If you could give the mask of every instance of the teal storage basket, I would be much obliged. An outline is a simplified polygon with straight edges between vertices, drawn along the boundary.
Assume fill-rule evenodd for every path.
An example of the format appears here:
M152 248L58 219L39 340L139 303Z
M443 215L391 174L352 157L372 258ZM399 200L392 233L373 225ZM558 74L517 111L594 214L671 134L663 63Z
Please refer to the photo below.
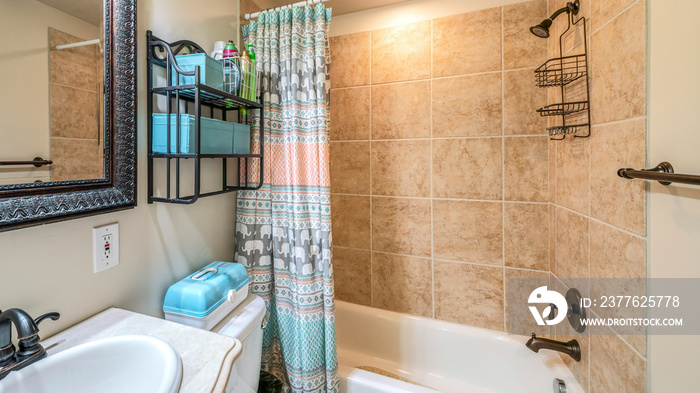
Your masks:
M250 127L251 126L237 123L233 123L234 127L234 131L233 148L234 154L250 154Z
M233 154L234 136L234 123L213 119L201 117L200 124L200 154ZM176 128L176 124L177 114L170 114L170 153L191 154L196 153L194 148L195 136L195 119L194 115L180 114L180 152L177 151ZM167 114L153 114L153 130L152 147L154 153L168 153L167 148Z
M196 54L180 55L175 57L177 63L180 69L187 71L193 71L197 65L200 66L200 83L223 91L224 83L223 68L220 62L203 53ZM195 76L188 76L179 74L179 85L195 84ZM177 85L175 75L177 75L173 67L172 73L173 85Z
M164 312L199 318L204 318L213 312L229 298L229 292L239 290L245 287L250 281L244 266L238 263L222 262L217 261L212 263L174 284L169 288L165 296L163 308Z

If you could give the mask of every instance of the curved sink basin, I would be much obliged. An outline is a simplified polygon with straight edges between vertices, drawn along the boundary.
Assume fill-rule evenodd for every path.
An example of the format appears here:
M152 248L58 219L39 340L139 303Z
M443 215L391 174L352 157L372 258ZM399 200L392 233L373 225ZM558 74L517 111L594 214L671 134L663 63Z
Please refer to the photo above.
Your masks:
M93 341L71 348L48 357L18 371L11 372L5 379L0 381L0 393L91 393L95 392L106 393L174 393L178 391L182 376L182 364L179 356L167 342L153 337L132 335L115 337Z

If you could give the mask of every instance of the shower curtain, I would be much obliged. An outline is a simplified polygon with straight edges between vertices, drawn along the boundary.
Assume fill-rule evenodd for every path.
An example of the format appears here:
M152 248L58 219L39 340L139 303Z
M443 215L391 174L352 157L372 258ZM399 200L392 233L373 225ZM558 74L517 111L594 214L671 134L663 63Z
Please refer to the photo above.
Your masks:
M242 28L245 42L253 45L258 65L263 71L265 137L264 184L259 191L242 191L238 192L236 227L236 260L246 266L251 279L251 292L265 299L270 317L264 333L262 369L287 382L293 392L338 392L333 275L331 244L329 158L329 129L330 53L327 35L332 11L319 4L314 7L309 6L262 12L257 20ZM259 118L253 112L252 134L253 148L259 150ZM245 169L250 170L253 179L260 179L256 164Z

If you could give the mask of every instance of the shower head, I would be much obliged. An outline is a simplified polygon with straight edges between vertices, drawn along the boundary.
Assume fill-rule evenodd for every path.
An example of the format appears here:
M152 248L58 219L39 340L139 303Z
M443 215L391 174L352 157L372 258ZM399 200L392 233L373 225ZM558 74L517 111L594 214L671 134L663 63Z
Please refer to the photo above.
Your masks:
M550 26L551 27L552 23L552 19L546 18L548 19L543 20L540 24L530 27L530 32L536 36L542 38L547 38L550 36L549 31Z
M561 14L565 12L568 14L571 13L574 15L578 13L580 5L580 0L576 0L573 2L568 2L565 7L563 7L556 11L548 18L543 20L540 24L530 27L530 32L536 36L542 38L548 38L550 34L549 33L549 28L551 27L553 20L557 18Z

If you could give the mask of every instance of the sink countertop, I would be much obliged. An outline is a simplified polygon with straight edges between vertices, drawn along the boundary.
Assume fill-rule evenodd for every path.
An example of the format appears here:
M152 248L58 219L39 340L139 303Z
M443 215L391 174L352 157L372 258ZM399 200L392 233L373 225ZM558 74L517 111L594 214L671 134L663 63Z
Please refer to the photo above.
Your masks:
M41 342L46 349L49 356L83 343L104 338L131 334L146 335L159 338L169 343L182 359L183 375L179 393L224 393L234 361L241 355L242 345L237 339L153 317L116 308L110 308Z

